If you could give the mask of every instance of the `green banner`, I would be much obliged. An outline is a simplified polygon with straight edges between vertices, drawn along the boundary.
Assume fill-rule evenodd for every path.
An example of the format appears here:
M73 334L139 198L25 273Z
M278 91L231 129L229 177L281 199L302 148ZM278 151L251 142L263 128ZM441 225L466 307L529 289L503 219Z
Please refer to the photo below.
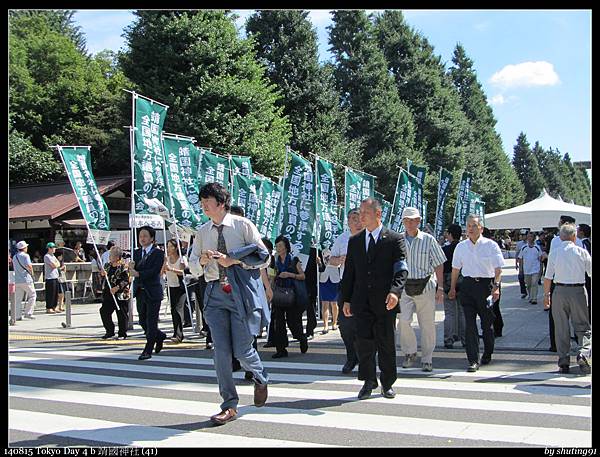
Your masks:
M70 181L77 199L81 212L87 223L91 233L94 237L96 243L103 244L97 236L102 235L96 231L109 232L110 220L108 208L104 200L100 194L91 169L90 146L59 146L58 149L62 159Z
M426 174L428 168L427 165L421 166L416 165L409 159L407 159L407 166L409 174L414 176L416 180L419 185L414 187L414 193L412 205L418 209L422 217L421 227L424 227L424 223L425 215L424 217L425 208L423 198L423 191L425 182L425 178Z
M151 214L143 198L151 199L156 198L166 206L170 206L166 192L163 168L163 153L161 139L163 127L167 112L167 107L160 104L134 94L135 103L133 151L134 195L135 214Z
M466 226L466 219L468 215L470 202L469 197L469 192L471 188L473 176L467 172L463 172L459 186L453 221L453 223L460 225L464 229Z
M246 156L230 156L231 164L230 168L233 174L240 174L245 177L249 178L253 176L253 172L250 157Z
M482 201L482 197L481 195L471 191L469 191L469 209L468 214L475 214L481 217L481 221L485 226L485 202Z
M201 149L200 167L198 175L199 187L200 188L208 183L217 182L229 190L230 186L230 174L229 160L227 157L221 156L205 149Z
M400 233L403 227L402 220L402 212L405 207L410 206L411 199L413 194L412 183L407 172L402 168L399 173L392 210L392 216L390 225L390 229Z
M200 153L189 138L180 138L163 135L163 142L165 153L165 164L168 190L172 198L171 205L171 213L178 225L196 230L202 225L202 214L197 211L200 207L198 182L197 178L199 158Z
M266 178L261 178L262 182L259 193L259 201L261 204L261 208L257 224L256 225L261 235L271 240L272 244L280 233L277 233L279 227L280 211L280 204L283 193L283 187Z
M315 186L314 173L310 162L291 152L291 163L284 181L284 192L281 233L290 239L294 253L300 258L304 267L306 267L312 241L315 216Z
M434 230L436 239L438 239L444 232L445 219L444 214L447 196L448 196L453 176L448 170L441 168L440 173L438 188L436 211L435 222L435 226Z
M346 168L345 173L345 207L347 212L355 208L359 208L362 200L370 197L374 197L374 177L370 175L353 170L349 168Z
M386 227L388 227L391 221L392 213L392 203L391 203L384 199L384 195L374 190L374 196L380 203L382 207L382 224Z
M318 158L316 161L317 181L317 213L320 219L317 242L321 249L330 249L336 239L341 233L342 227L338 215L338 208L337 193L334 180L333 164L323 159Z
M260 203L259 194L262 183L262 179L255 177L248 177L234 173L233 178L232 205L241 207L244 211L245 217L252 221L257 226L260 215Z

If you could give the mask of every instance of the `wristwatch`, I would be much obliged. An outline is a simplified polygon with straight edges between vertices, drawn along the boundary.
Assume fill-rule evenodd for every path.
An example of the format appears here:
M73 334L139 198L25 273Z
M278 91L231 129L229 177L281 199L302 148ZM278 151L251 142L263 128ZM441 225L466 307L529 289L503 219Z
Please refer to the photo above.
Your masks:
M499 288L501 283L499 282L494 282L494 287Z

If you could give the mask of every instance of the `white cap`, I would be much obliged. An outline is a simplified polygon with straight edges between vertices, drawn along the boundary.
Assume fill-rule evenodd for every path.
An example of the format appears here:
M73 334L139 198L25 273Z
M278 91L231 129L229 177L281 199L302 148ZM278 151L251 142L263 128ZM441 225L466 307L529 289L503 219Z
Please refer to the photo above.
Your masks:
M421 217L418 209L413 207L405 207L402 213L402 219L407 218L419 218Z
M21 241L16 244L17 249L21 250L28 246L28 245L25 241Z

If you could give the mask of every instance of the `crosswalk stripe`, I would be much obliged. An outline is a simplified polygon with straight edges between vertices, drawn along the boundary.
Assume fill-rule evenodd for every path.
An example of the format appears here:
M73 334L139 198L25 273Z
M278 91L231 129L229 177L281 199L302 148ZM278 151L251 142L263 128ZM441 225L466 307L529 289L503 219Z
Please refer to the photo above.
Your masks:
M585 387L559 387L551 385L540 386L517 383L505 383L493 384L466 382L454 382L450 381L398 378L394 386L400 389L404 388L486 392L513 393L521 395L533 394L571 396L579 398L590 398L589 388ZM61 366L144 373L167 374L187 376L197 376L215 378L216 374L214 370L206 370L169 367L145 364L127 364L83 361L70 359L61 359L41 358L22 356L9 356L9 362L23 362L34 365ZM303 375L276 373L269 373L270 381L311 384L316 383L362 386L363 382L356 379L343 378L337 375L322 376L316 375ZM233 374L234 378L241 379L244 375L241 371Z
M546 381L551 380L558 383L591 383L591 375L573 375L564 376L557 373L539 372L512 372L508 373L503 371L481 370L474 373L469 373L464 370L459 371L450 369L436 369L426 377L434 378L462 377L484 379L519 379L531 381ZM263 365L268 369L290 369L318 371L340 371L341 365L333 364L290 362L275 362L263 361ZM104 351L62 351L51 351L53 356L96 358L107 358L131 361L137 359L137 354L129 354ZM212 358L189 357L161 355L156 361L181 364L213 366ZM12 353L27 352L33 354L49 353L46 348L18 348L9 352ZM420 368L399 369L397 374L423 374Z
M11 409L9 413L9 421L11 429L34 433L42 433L78 439L97 441L127 446L150 447L244 447L250 448L263 447L321 447L326 445L295 441L239 436L235 436L199 431L187 431L164 427L146 426L86 418Z
M374 432L397 433L441 437L445 438L496 441L521 444L555 446L591 446L591 432L560 429L539 427L473 423L469 422L392 416L388 416L382 421L380 415L364 413L353 413L324 410L308 410L267 406L260 409L253 407L241 407L239 420L282 423L299 426L338 427L340 423L347 429ZM198 416L209 416L214 413L215 405L207 402L88 392L82 397L81 392L56 389L43 389L28 387L12 387L10 396L62 402L72 402L76 398L78 404L112 407L123 407L127 405L136 405L135 409L139 410Z

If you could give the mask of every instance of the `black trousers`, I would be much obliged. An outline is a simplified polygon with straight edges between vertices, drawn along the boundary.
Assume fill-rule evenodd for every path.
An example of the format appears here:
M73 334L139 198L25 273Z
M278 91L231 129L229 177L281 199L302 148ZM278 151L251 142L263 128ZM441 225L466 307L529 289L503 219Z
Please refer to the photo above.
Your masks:
M302 319L303 309L298 307L284 308L274 306L272 310L271 317L273 325L273 336L272 340L278 352L286 348L289 344L287 333L287 328L289 328L294 338L300 341L306 339L302 324Z
M488 357L493 354L495 337L493 327L495 316L492 308L487 307L486 299L492 292L494 279L482 279L477 281L469 277L465 277L461 285L461 289L459 295L459 299L462 305L465 316L465 337L467 358L470 364L479 362L479 334L476 320L478 314L481 322L484 346L484 356Z
M174 330L173 337L182 340L184 339L183 326L184 315L185 299L185 294L184 290L180 287L169 287L170 297L171 317L172 315L173 326Z
M347 359L347 363L358 363L358 358L356 346L356 342L357 326L355 317L346 317L343 312L343 302L341 298L341 294L339 294L338 303L339 312L338 313L338 325L340 333L346 349Z
M306 335L314 335L314 331L317 325L316 311L317 299L316 295L308 295L308 302L306 311L307 317Z
M494 333L496 337L502 336L502 332L504 324L500 308L501 292L501 285L499 289L500 295L498 300L494 302L493 306L493 310L495 317L493 324Z
M117 300L117 303L120 309L117 310L112 294L103 293L101 306L99 310L103 325L108 335L114 335L115 331L115 326L112 317L113 312L116 312L117 316L119 332L118 333L119 336L127 336L129 300Z
M55 309L57 305L58 295L58 279L46 279L45 284L45 295L46 309Z
M168 336L158 328L158 324L161 302L159 301L151 300L143 289L140 289L137 295L137 307L140 323L146 334L147 343L146 344L143 352L149 354L153 351L155 344L158 340L163 340Z
M527 290L526 286L524 273L520 270L519 269L518 278L518 279L520 287L520 291L522 295L527 295Z
M353 311L357 326L356 345L359 363L358 380L377 382L376 373L375 355L377 352L377 360L381 372L380 379L382 387L386 390L392 387L397 378L395 335L396 312L374 313L368 305Z

